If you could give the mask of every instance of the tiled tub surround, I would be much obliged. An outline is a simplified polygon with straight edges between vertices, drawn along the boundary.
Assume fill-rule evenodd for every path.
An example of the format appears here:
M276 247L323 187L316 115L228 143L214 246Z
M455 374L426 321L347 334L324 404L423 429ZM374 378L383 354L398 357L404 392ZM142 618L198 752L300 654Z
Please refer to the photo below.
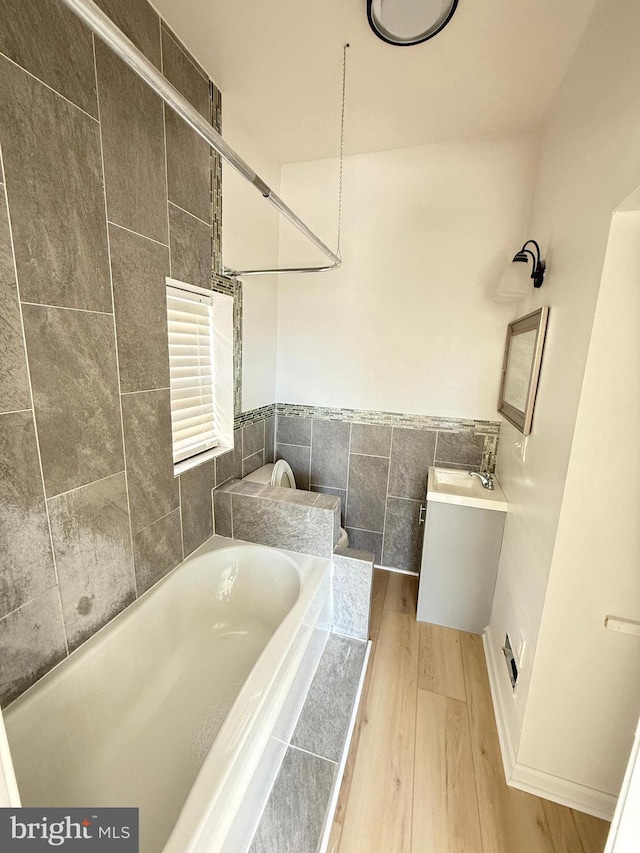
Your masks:
M352 721L356 712L367 663L367 642L331 633L316 672L299 719L288 745L281 767L250 847L250 853L282 853L289 850L298 853L316 853L331 824L331 807L341 782L345 759L349 747Z
M341 498L342 524L348 531L351 547L374 552L376 565L407 571L419 571L422 547L422 526L419 521L421 508L425 499L429 465L475 470L494 469L500 423L494 422L460 420L341 409L329 409L277 404L275 459L284 458L292 467L298 488L337 496Z
M333 496L292 489L286 489L238 480L232 480L214 491L214 513L216 534L244 541L252 542L326 558L331 558L340 533L339 514L339 501Z
M373 577L373 553L362 552L351 548L337 549L333 553L333 601L332 628L333 632L362 640L368 640L369 634Z
M7 704L176 565L213 533L211 488L236 474L236 451L174 477L171 449L169 375L166 327L165 275L233 293L236 283L210 273L219 270L220 164L196 135L163 107L162 102L60 3L53 0L0 0L0 141L2 157L0 180L0 465L0 703ZM220 124L220 95L145 0L98 0L100 6L202 114ZM239 371L241 298L236 299L236 367Z

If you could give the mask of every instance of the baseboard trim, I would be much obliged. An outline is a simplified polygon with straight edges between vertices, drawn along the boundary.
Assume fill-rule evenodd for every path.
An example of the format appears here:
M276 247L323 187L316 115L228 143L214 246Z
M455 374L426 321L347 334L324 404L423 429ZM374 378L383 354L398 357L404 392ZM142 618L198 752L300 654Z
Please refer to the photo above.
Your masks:
M503 706L502 695L498 687L499 668L487 632L482 635L491 691L506 782L509 786L608 821L612 820L617 799L614 795L526 766L517 762L514 749L506 725L506 717Z

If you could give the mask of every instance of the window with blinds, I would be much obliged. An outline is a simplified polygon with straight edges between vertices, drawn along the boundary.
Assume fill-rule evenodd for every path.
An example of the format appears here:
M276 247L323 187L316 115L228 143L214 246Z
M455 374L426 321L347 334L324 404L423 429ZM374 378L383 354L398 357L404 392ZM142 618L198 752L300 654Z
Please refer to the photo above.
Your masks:
M174 463L180 462L212 448L219 444L217 425L215 393L214 332L212 294L199 288L167 285L167 307L170 372L170 384Z

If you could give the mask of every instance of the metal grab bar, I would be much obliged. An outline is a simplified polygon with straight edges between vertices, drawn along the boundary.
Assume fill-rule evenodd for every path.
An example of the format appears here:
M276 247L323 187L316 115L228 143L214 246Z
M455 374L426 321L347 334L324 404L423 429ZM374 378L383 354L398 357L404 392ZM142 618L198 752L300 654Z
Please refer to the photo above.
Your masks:
M99 38L111 49L172 109L202 138L247 180L255 186L257 190L311 242L333 262L329 265L313 267L255 270L227 270L226 274L233 276L291 273L321 272L336 269L342 264L341 258L328 247L254 171L201 115L166 79L92 0L61 0Z

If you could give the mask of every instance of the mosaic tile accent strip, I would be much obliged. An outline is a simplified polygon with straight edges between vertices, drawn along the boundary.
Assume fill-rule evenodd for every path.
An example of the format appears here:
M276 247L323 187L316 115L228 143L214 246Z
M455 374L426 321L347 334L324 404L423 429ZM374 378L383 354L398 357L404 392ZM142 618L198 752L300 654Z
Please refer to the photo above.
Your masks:
M233 327L234 327L233 346L234 382L234 415L242 413L242 375L243 353L243 290L241 281L236 281L235 285Z
M243 294L242 281L212 272L211 286L213 291L232 296L234 300L233 325L233 365L234 379L233 383L234 389L234 415L240 415L242 407L242 354Z
M248 424L257 422L273 416L276 414L276 404L273 403L268 405L245 412L236 415L234 421L234 429L244 426Z
M457 432L469 432L498 437L500 433L501 422L470 419L461 419L379 411L334 408L297 404L277 403L277 414L291 417L310 418L395 426L409 428Z
M210 153L211 159L211 187L212 221L213 226L212 235L212 268L214 273L219 274L223 272L222 251L222 161L220 155L211 149ZM220 90L210 80L211 110L211 122L217 131L221 134L222 120L222 98Z
M241 282L238 280L225 275L212 272L212 289L217 292L232 296L235 296L238 285L241 287Z

